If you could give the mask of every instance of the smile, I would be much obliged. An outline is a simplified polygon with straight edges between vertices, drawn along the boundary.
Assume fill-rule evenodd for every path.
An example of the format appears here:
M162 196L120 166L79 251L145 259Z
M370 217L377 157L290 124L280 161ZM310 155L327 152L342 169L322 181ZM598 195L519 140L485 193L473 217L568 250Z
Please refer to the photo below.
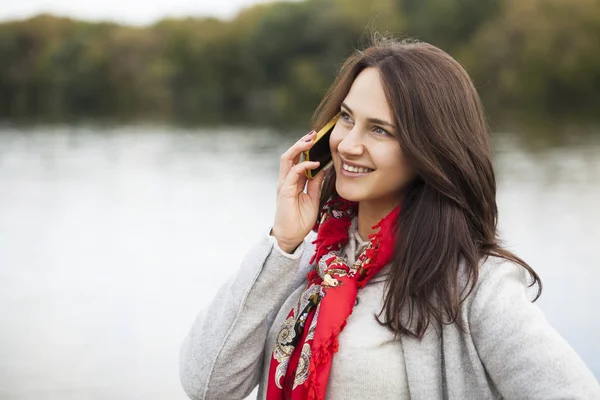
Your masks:
M365 174L375 171L372 169L368 169L370 168L352 166L344 163L342 163L342 168L343 170L351 173L361 174Z

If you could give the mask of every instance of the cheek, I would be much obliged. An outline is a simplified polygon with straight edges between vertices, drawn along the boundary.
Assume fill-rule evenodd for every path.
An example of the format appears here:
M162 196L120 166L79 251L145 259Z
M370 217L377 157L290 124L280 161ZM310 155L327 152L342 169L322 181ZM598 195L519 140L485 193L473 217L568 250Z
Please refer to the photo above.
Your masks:
M343 136L342 129L336 124L330 136L329 145L330 145L330 149L333 155L338 152L337 151L338 146L343 139Z
M413 179L414 175L414 170L412 166L408 161L403 155L399 149L394 149L394 151L388 152L382 160L384 164L383 166L386 171L388 176L394 176L395 180L405 181L409 181Z

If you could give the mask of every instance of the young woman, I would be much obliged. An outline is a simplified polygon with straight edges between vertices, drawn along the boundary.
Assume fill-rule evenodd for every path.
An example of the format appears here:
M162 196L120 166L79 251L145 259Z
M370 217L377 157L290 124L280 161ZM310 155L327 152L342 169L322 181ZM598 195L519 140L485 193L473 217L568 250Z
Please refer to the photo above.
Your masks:
M599 383L571 347L557 334L531 300L541 292L540 279L529 265L500 246L497 235L496 189L484 112L474 86L464 69L444 51L424 43L383 40L349 57L316 112L315 128L341 113L329 140L334 165L306 184L305 171L316 167L316 162L299 162L300 153L312 147L316 132L309 133L281 156L274 226L246 256L236 277L222 288L210 306L200 313L182 347L180 372L183 386L192 399L244 399L259 383L259 399L426 399L600 399Z

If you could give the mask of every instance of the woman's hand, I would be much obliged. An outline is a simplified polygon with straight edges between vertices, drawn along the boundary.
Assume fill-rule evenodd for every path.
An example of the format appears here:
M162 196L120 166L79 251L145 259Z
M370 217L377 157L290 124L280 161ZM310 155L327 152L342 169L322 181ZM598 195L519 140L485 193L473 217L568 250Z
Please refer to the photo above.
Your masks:
M281 156L280 171L277 187L277 197L275 218L271 235L275 237L280 248L287 253L292 253L304 239L313 227L318 216L321 187L325 173L320 173L306 185L307 179L305 172L319 166L319 161L306 161L298 163L301 153L313 147L316 131L312 131L292 146ZM305 184L307 187L306 194L304 190Z

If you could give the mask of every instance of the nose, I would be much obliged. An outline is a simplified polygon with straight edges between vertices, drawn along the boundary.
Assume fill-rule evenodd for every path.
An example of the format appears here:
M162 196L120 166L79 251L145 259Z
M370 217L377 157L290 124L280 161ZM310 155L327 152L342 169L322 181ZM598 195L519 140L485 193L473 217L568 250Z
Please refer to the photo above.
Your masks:
M349 131L347 135L343 138L339 144L337 149L339 153L345 156L361 156L365 150L361 140L361 136L359 131L356 126L351 130Z

